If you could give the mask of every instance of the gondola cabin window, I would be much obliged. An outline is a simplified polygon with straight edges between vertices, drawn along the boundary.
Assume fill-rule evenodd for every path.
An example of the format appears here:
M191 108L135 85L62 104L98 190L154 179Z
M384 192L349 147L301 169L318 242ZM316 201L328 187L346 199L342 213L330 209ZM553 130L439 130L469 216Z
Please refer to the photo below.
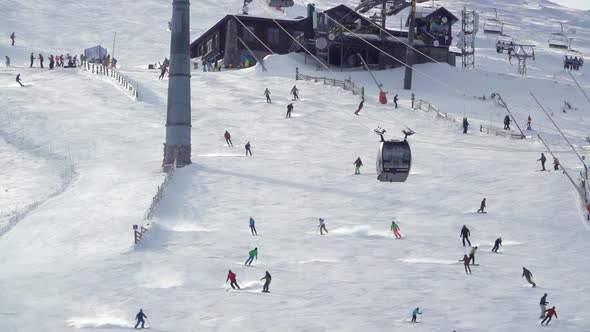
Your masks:
M250 26L243 28L243 40L249 42L251 42L255 40L255 38L253 34L255 34L255 28Z
M267 39L268 43L274 44L278 44L279 42L279 30L274 28L269 28L267 31Z

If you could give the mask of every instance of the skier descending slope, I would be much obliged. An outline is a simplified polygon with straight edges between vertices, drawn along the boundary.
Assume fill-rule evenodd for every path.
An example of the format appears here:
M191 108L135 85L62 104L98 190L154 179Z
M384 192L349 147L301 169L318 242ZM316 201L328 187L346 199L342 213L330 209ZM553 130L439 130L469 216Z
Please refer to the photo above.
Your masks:
M138 314L137 312L136 318L137 322L134 328L137 329L138 329L138 327L141 323L141 329L145 328L144 325L145 325L145 321L144 319L148 317L144 314L142 309L141 308Z
M533 274L532 273L532 272L524 267L523 266L523 270L522 277L525 277L529 284L531 284L534 289L536 287L536 283L532 281Z
M402 238L402 236L399 231L400 229L399 225L394 222L396 221L393 220L390 228L397 240Z
M257 247L252 250L249 251L249 257L246 261L244 265L250 266L253 260L255 259L257 260L258 249Z
M412 314L412 318L411 322L416 323L417 323L416 318L417 320L417 315L422 314L419 310L419 307L417 307L417 308L413 310Z
M357 109L354 113L356 115L360 114L359 113L362 109L364 105L364 97L363 97Z
M543 154L545 153L541 153L541 157L538 159L537 160L537 161L541 161L542 169L542 171L546 171L545 165L546 159L545 155Z
M325 219L319 218L319 226L318 226L320 231L320 235L324 235L323 231L325 231L327 235L328 231L326 228L324 220Z
M245 144L246 155L247 157L249 153L250 156L252 156L251 145L249 141L248 141L246 145Z
M460 263L462 261L464 264L464 266L466 274L470 274L472 273L469 265L470 259L466 254L465 254L462 260L459 260Z
M470 247L471 245L469 238L470 234L470 231L464 224L461 230L460 236L462 239L463 246L466 247L465 242L466 240Z
M355 166L355 175L360 175L360 167L364 166L363 165L362 161L360 157L356 157L358 158L353 163Z
M298 89L295 84L291 90L291 94L293 95L293 101L298 100L299 100L298 92L300 91Z
M486 204L486 198L483 198L482 203L481 201L480 207L477 211L477 213L487 213L485 212Z
M22 83L22 81L20 77L21 74L19 74L21 73L17 74L16 78L16 82L19 83L20 86L23 87L25 86Z
M231 137L230 133L226 130L224 134L224 137L228 146L229 147L233 147L233 142L231 141Z
M252 235L257 235L257 231L255 227L255 221L251 216L249 220L249 225L251 232Z
M500 246L502 246L502 239L501 237L497 239L496 238L494 245L494 246L491 251L497 253Z
M477 246L471 248L469 255L469 258L472 265L476 265L475 262L475 254L478 248Z
M293 104L291 103L287 105L287 112L285 117L287 118L291 118L291 114L293 110Z
M267 87L264 92L264 94L266 98L266 102L268 103L272 103L270 95L271 95L271 93Z
M545 318L545 314L547 310L546 307L549 302L545 299L547 298L547 293L545 293L542 297L540 301L540 305L541 313L539 319L541 319Z
M230 285L232 288L233 289L240 289L240 287L237 282L236 278L236 274L230 270L229 269L227 278L226 281L227 284L227 281L230 281Z
M264 283L262 292L266 293L270 293L269 288L270 283L272 278L269 272L267 270L265 273L265 276L259 280L265 280L265 283Z
M541 325L546 322L545 326L548 326L549 322L551 321L553 316L555 316L556 320L558 318L557 315L555 308L555 306L553 306L553 307L547 310L546 311L546 317L541 321Z

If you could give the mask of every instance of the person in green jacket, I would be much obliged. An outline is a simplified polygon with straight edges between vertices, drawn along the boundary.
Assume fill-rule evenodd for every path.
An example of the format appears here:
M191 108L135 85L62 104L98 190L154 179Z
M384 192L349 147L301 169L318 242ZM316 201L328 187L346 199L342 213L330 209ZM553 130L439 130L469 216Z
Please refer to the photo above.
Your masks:
M266 97L266 99L267 103L271 103L271 99L270 97L271 93L267 87L264 92L264 94Z
M258 260L257 259L258 249L257 247L250 251L249 252L249 257L245 263L246 266L247 264L249 267L254 259Z
M470 263L473 265L475 265L475 254L478 248L477 246L471 248L469 255Z
M417 308L413 310L412 314L412 318L411 322L415 323L418 321L416 321L418 313L419 314L423 314L419 311L419 307L417 307Z
M394 222L396 221L392 221L391 228L391 230L396 238L397 239L401 239L402 237L402 236L399 231L400 229L399 225Z

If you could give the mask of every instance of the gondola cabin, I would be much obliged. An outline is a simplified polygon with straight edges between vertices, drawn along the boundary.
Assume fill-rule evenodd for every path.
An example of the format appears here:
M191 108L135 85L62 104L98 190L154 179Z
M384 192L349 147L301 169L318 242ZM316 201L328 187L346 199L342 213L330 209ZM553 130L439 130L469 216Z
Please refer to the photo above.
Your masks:
M405 182L410 174L411 164L412 159L411 155L411 151L408 141L403 141L391 140L382 142L381 143L378 151L376 169L377 167L378 180L384 182Z

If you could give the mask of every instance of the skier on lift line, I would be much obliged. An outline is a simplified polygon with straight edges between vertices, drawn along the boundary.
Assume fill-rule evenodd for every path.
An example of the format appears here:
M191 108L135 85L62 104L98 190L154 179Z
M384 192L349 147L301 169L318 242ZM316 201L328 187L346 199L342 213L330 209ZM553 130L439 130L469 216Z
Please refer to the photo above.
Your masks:
M533 274L532 273L532 272L524 267L523 268L523 272L521 277L525 277L528 283L532 285L532 288L534 288L536 287L536 283L532 281Z
M293 99L292 99L293 101L298 100L300 99L298 95L299 90L298 89L296 86L295 84L291 90L291 94L293 95Z
M319 223L318 228L319 226L320 235L324 235L324 232L323 234L324 230L327 235L328 231L325 225L324 219L323 218L319 218Z
M542 169L542 171L546 171L545 165L546 159L545 155L543 154L545 153L541 153L541 157L538 159L537 160L537 161L541 161Z
M251 232L252 235L257 235L257 231L255 227L255 221L251 216L249 220L249 225Z
M471 243L469 239L470 233L470 231L464 224L461 230L460 236L462 239L463 246L466 247L465 242L466 240L470 247L471 245Z
M486 198L483 198L482 203L481 201L480 207L477 211L477 213L486 213L488 212L485 212L486 204Z
M502 238L500 237L495 240L494 246L491 251L497 253L499 249L500 246L502 246Z
M402 236L399 231L400 231L400 227L399 226L395 221L396 220L392 220L392 223L390 228L394 235L396 239L401 239L402 237Z

